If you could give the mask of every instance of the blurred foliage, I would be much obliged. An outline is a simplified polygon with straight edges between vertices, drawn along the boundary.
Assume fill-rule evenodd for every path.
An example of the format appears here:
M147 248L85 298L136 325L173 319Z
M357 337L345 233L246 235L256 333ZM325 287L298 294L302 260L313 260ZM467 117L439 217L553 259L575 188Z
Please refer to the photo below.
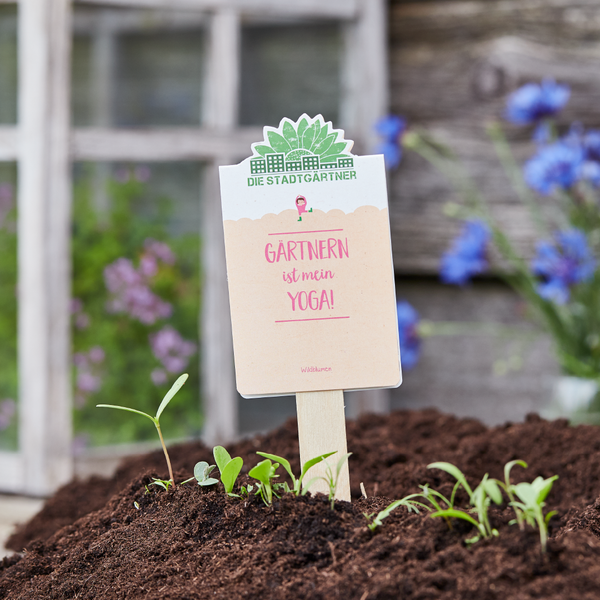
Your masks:
M106 214L98 214L92 204L92 181L86 177L75 187L72 242L73 270L72 297L81 301L81 313L90 319L86 327L77 327L77 315L74 315L73 340L74 356L99 346L104 352L104 361L94 367L101 382L99 389L85 396L84 401L75 392L74 428L79 439L92 445L154 439L155 433L151 423L138 419L128 419L113 411L102 411L95 408L98 403L124 404L153 415L162 397L179 373L170 374L164 385L155 386L151 378L151 372L161 366L151 349L150 336L168 324L177 330L185 339L197 342L200 292L199 261L199 234L168 236L167 229L173 202L166 198L159 199L156 211L146 211L146 185L132 178L122 183L109 181L110 211ZM174 264L161 264L156 276L152 278L151 292L173 305L172 317L146 325L128 315L107 312L107 305L110 297L105 285L104 272L105 267L123 256L137 264L148 238L167 243L177 257ZM199 409L199 360L195 353L186 369L190 378L163 418L163 430L167 438L198 436L201 424ZM144 218L137 216L143 212Z

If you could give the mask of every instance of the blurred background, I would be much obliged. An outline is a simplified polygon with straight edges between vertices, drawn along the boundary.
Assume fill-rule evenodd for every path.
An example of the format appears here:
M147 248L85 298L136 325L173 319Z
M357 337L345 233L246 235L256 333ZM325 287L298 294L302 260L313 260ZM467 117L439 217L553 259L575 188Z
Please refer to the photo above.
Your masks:
M179 373L190 372L190 379L163 417L163 429L170 440L204 436L207 441L224 441L275 427L295 413L295 398L243 400L235 393L216 174L218 164L231 164L249 156L250 142L261 141L263 125L277 126L281 118L320 114L356 141L354 153L376 151L375 121L389 113L404 115L410 125L425 127L450 146L463 160L517 245L527 253L534 246L532 225L500 169L483 127L488 119L501 119L507 95L528 81L554 78L570 85L573 94L564 119L584 119L587 126L600 126L600 5L584 0L537 2L481 0L443 1L293 0L285 6L266 0L116 0L108 1L26 0L0 3L0 456L6 491L46 494L75 473L82 475L113 465L119 456L154 443L154 427L144 420L94 408L97 403L125 404L151 413ZM433 406L454 414L474 416L490 424L523 419L528 412L544 410L559 372L547 337L540 334L526 338L460 327L450 335L425 337L421 343L419 360L398 390L347 394L347 414ZM390 213L398 298L409 301L425 322L496 323L517 330L525 325L523 304L513 291L492 276L480 277L463 289L443 285L438 275L440 257L460 228L442 209L455 196L446 180L414 153L389 172ZM516 130L508 132L518 158L531 151L530 139Z

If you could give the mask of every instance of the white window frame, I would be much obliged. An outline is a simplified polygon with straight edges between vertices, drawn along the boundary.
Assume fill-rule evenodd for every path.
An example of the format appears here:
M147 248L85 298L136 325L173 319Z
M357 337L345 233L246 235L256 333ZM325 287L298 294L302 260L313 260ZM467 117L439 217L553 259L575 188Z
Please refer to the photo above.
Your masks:
M341 125L360 153L373 147L372 124L388 110L386 0L134 0L75 0L78 4L167 9L193 9L207 14L210 33L204 121L201 127L130 130L101 127L72 129L70 113L70 71L73 0L19 0L18 5L18 59L19 63L18 126L0 128L0 160L18 162L18 279L19 451L0 453L0 491L44 496L71 479L76 469L72 453L70 300L71 280L70 232L72 193L71 168L72 161L159 161L200 160L208 162L203 221L203 257L202 372L206 442L228 442L238 435L237 407L217 169L220 164L232 164L249 155L250 144L263 138L260 128L237 126L240 69L239 52L242 17L267 18L271 23L281 19L333 19L345 22L346 43Z

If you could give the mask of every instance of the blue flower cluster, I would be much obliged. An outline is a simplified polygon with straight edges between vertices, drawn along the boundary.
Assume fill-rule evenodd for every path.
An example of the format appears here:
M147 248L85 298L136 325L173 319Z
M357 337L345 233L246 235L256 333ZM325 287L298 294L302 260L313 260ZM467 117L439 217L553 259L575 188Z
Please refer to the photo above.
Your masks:
M541 84L529 83L521 87L509 96L505 114L507 119L514 124L525 125L536 123L543 119L554 115L566 105L570 95L570 89L566 86L558 84L552 80L544 80Z
M524 171L525 182L534 190L544 195L548 195L558 188L567 190L580 181L587 181L596 186L600 185L600 131L592 130L586 133L577 125L573 126L567 135L550 143L550 127L544 120L554 115L566 105L570 95L570 88L547 79L540 84L528 83L517 90L508 98L505 116L508 120L519 125L537 124L533 139L539 144L538 152L525 164Z
M556 244L546 241L539 242L536 249L537 253L531 265L534 275L543 278L537 289L541 297L563 305L569 300L571 287L578 283L588 281L593 278L596 265L584 233L577 229L555 232Z
M402 156L401 138L406 129L406 120L402 117L395 115L390 115L380 119L375 125L375 131L384 139L377 147L376 152L384 155L385 163L387 169L395 169L400 163Z
M399 301L397 304L397 310L402 367L407 370L412 369L417 363L419 359L421 342L417 329L419 318L417 311L406 301Z
M460 285L464 285L475 275L484 272L489 266L487 258L487 246L491 237L489 227L481 220L471 220L466 222L459 236L454 240L450 250L444 253L441 260L440 277L444 283Z

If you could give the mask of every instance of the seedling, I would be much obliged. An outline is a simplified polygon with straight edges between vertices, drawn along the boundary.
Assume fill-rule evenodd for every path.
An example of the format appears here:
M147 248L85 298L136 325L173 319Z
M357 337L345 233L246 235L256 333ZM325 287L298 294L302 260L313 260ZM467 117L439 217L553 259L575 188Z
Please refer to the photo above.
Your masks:
M472 491L463 473L455 466L449 463L438 462L430 464L427 468L437 468L445 471L457 479L457 483L464 488L469 496L471 504L477 514L478 520L474 519L470 514L460 509L450 508L433 513L431 517L457 518L462 519L472 524L477 528L478 534L472 538L466 540L466 544L472 544L483 538L490 538L498 535L498 531L490 526L488 515L488 509L491 501L497 504L502 504L502 496L501 491L496 481L485 474L480 484ZM456 485L451 497L451 505L453 505Z
M394 501L374 517L375 513L362 513L370 521L367 525L371 531L375 531L377 527L382 525L382 521L390 515L393 510L400 506L406 506L409 512L414 512L419 515L419 507L431 511L432 509L423 503L413 500L413 498L422 497L422 494L412 494L402 499Z
M516 521L522 531L524 528L524 523L523 512L519 507L515 505L514 487L510 481L510 472L515 465L518 465L524 468L528 467L527 463L521 460L514 460L505 464L504 471L504 482L496 481L505 491L509 499L509 504L514 508L516 516ZM510 523L513 524L514 520Z
M117 409L139 414L151 420L154 424L157 430L167 463L170 479L169 478L170 485L175 485L173 473L171 464L167 449L161 431L159 420L162 413L171 400L183 385L188 378L188 374L182 374L176 381L164 397L154 417L146 413L131 408L115 405L100 404L96 407L101 407ZM169 486L165 484L163 480L156 480L154 484L160 485L167 490Z
M215 469L215 465L209 465L206 461L201 461L195 464L194 471L194 476L182 482L182 485L196 479L197 483L202 487L209 486L219 483L217 479L210 477L211 472Z
M148 485L156 485L161 487L167 491L168 491L170 486L174 483L170 480L163 480L156 478L153 477L153 482Z
M337 451L323 454L307 461L303 464L300 476L297 480L292 471L290 463L285 458L275 455L262 452L257 452L258 455L278 462L286 470L292 481L292 489L287 488L286 491L291 491L298 497L303 490L302 482L306 474L310 468L332 455ZM304 494L308 489L308 484L304 489ZM308 483L312 483L314 479Z
M546 552L547 538L547 524L557 511L551 511L544 517L543 512L544 502L554 483L558 476L556 475L544 480L540 475L531 483L521 483L511 486L514 492L521 502L514 501L510 503L516 510L520 508L527 523L533 527L538 526L540 533L540 540L542 552Z
M248 475L258 480L257 488L258 488L256 493L260 495L264 503L268 506L272 505L273 489L272 479L279 477L279 476L275 474L279 466L279 463L272 463L270 459L265 459L259 463L252 469L249 471Z
M221 480L225 488L226 493L230 496L239 497L239 495L231 493L243 465L243 459L240 457L232 458L224 447L220 446L213 447L213 455L217 464L217 466L220 472Z
M321 479L325 481L329 488L328 498L330 502L331 510L334 510L334 501L341 470L345 461L350 457L352 453L347 453L338 460L336 467L334 471L329 463L326 462L326 476L314 478L308 482L304 488L303 493L304 494L315 480Z

